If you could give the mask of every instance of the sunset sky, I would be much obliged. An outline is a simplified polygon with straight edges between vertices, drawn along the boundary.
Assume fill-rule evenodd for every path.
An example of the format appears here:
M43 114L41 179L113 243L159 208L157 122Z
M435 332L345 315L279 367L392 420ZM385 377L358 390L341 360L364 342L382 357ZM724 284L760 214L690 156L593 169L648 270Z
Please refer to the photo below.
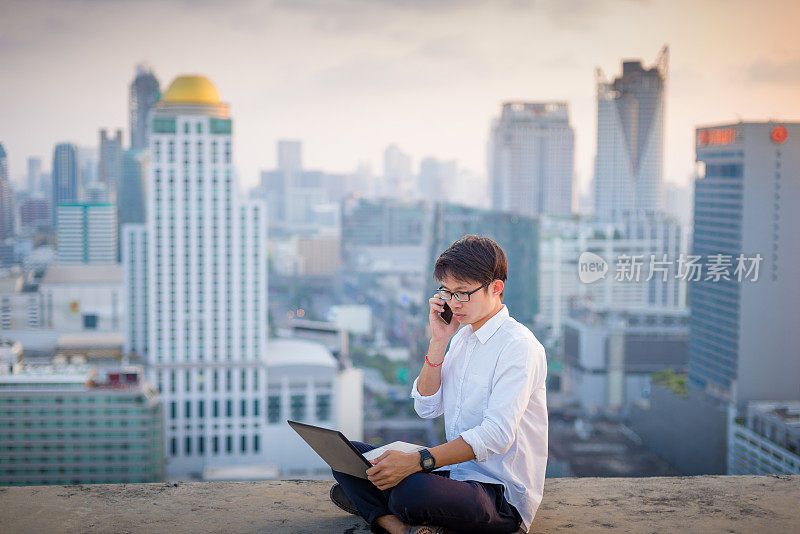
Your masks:
M0 1L0 141L7 149L12 179L24 176L27 156L40 156L49 172L54 143L66 141L96 147L99 128L122 128L128 145L127 93L137 62L149 62L164 89L175 76L186 73L206 74L217 86L234 119L235 160L243 186L255 184L259 170L274 167L276 139L302 139L306 166L331 171L350 171L363 159L380 172L384 146L394 142L413 156L415 165L426 155L458 160L460 166L485 175L486 145L490 122L505 100L561 100L569 102L571 122L576 132L576 173L581 189L587 188L592 177L596 127L595 68L617 76L623 58L640 58L651 65L663 44L670 46L670 75L667 88L665 180L687 184L693 167L693 129L696 125L739 120L800 120L800 1L685 0L463 0L340 0L206 1L108 0Z

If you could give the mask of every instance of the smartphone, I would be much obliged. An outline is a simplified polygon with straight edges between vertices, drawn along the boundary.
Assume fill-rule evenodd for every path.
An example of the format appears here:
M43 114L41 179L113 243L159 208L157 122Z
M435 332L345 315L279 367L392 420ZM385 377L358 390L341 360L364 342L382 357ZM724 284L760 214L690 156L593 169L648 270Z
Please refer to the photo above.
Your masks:
M450 324L451 321L453 316L453 313L451 309L446 302L445 302L443 306L443 312L439 314L442 319L445 323Z

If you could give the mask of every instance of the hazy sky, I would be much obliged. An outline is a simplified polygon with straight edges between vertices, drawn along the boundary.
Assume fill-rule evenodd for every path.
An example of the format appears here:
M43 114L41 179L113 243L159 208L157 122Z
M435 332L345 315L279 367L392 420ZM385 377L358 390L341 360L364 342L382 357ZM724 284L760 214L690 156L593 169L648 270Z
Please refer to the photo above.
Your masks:
M283 137L303 140L306 167L349 172L363 159L380 171L384 146L394 142L414 157L415 167L424 155L457 160L462 167L484 174L487 136L491 120L506 100L566 100L576 135L576 174L584 189L591 179L595 146L596 112L594 71L598 66L609 76L619 74L622 58L641 58L650 65L664 43L670 46L670 76L667 89L665 180L686 183L693 168L693 126L733 120L800 120L800 1L747 0L461 0L320 0L226 1L100 0L18 1L0 0L0 140L7 149L12 178L22 178L27 156L40 156L49 171L54 143L64 141L96 147L99 128L122 128L128 144L127 96L136 63L147 60L164 88L180 73L206 74L217 86L234 117L235 160L243 185L255 184L259 170L275 166L275 141Z

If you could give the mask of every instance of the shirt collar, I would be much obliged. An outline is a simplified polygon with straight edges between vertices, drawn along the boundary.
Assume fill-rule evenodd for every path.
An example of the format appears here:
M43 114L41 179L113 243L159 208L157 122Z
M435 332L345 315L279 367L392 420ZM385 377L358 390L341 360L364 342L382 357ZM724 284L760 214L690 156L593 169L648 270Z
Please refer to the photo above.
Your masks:
M501 309L477 330L473 332L481 344L485 344L499 328L506 319L509 318L509 313L506 305L503 305ZM472 327L470 324L470 330Z

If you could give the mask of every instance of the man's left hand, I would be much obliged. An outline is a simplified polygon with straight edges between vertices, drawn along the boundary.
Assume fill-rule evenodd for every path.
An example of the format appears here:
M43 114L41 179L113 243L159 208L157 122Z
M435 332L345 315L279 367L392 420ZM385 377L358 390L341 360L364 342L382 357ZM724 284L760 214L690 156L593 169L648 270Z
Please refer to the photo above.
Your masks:
M375 486L382 490L390 489L400 483L403 479L412 474L421 470L419 463L420 456L418 452L410 453L406 453L394 450L388 450L372 461L373 467L366 470L367 477Z

